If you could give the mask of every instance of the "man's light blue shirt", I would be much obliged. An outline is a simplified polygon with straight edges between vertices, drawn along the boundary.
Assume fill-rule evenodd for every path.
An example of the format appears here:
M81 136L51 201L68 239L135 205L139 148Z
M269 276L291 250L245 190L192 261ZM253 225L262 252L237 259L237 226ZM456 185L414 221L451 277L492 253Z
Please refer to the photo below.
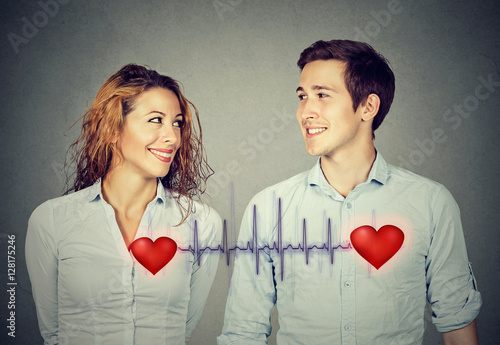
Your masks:
M154 275L139 263L127 248L117 223L113 207L103 199L100 181L89 187L69 195L50 200L36 208L29 220L26 242L26 260L36 306L40 330L45 344L120 344L127 345L150 344L186 344L201 317L218 265L218 252L193 253L185 249L194 247L194 224L196 220L200 248L219 244L222 231L222 223L217 211L195 202L195 211L179 226L182 216L175 198L158 180L156 197L148 204L139 225L135 238L148 237L153 241L162 236L171 237L183 251L178 249L172 260Z
M270 319L271 311L275 303L278 308L280 329L277 334L277 344L282 345L307 344L392 345L421 344L424 331L424 311L428 300L433 310L432 320L439 332L446 332L466 326L476 318L481 305L481 298L467 256L458 206L447 189L438 183L386 163L378 152L366 182L359 185L344 198L325 179L319 161L312 169L268 188L256 195L249 204L243 218L237 246L245 249L248 243L253 250L238 250L226 309L223 333L218 339L218 344L267 344L267 338L271 332ZM404 232L404 244L393 257L377 270L358 254L349 242L352 230L364 225L373 226L376 230L385 225L395 225Z

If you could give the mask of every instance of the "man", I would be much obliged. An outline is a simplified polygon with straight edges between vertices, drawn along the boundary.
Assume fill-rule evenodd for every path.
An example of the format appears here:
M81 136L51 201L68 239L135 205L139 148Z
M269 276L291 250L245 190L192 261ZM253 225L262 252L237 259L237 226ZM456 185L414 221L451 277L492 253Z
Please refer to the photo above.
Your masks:
M458 207L451 195L442 185L386 163L374 146L374 133L388 112L394 96L394 76L385 59L365 43L344 40L318 41L302 52L298 64L302 72L297 94L300 101L297 116L305 141L307 153L321 157L312 169L266 189L255 196L245 212L238 240L240 248L248 248L237 253L222 333L217 344L266 344L270 331L270 315L275 302L279 313L279 329L276 340L279 345L306 344L377 344L386 345L421 344L424 331L424 311L427 298L433 309L432 321L443 336L444 344L477 344L475 319L479 311L481 300L467 256Z

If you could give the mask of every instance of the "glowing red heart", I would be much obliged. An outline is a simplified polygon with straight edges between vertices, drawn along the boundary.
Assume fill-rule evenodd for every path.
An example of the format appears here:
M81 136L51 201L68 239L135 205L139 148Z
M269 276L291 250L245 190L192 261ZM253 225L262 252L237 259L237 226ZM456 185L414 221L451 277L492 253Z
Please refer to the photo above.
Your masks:
M386 225L382 227L377 231L371 226L365 225L357 228L350 234L351 243L355 250L367 261L378 270L383 265L398 252L404 241L404 232L397 227L392 225Z
M138 262L154 275L166 265L174 256L177 250L177 245L175 241L168 237L160 237L154 242L149 238L143 237L136 240L128 247Z

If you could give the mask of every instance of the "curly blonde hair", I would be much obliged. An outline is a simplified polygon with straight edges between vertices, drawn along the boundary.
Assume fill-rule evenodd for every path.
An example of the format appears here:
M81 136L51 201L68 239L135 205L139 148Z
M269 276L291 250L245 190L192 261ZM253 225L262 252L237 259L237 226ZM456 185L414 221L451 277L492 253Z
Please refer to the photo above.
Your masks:
M194 105L184 96L177 81L167 76L161 75L150 68L133 64L127 64L106 80L99 90L93 102L82 118L83 122L80 136L69 148L70 162L76 164L75 178L72 184L68 183L70 175L67 179L68 188L64 194L82 189L92 185L99 179L104 177L110 169L112 158L117 153L116 140L122 130L124 119L134 108L135 102L141 93L154 88L163 88L171 91L177 96L184 119L181 129L181 145L171 164L168 174L161 179L163 186L173 192L183 216L182 223L193 210L193 197L200 198L206 188L206 181L214 172L207 163L205 151L202 144L202 131L198 111ZM189 200L187 208L181 202L181 197L185 197ZM197 129L194 125L192 108L196 117Z

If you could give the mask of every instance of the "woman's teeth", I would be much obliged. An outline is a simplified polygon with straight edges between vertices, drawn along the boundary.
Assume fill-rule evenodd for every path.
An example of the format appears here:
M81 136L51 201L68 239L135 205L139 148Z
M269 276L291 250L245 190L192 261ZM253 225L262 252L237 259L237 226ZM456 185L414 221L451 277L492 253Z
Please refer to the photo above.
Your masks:
M155 154L166 158L170 158L171 157L171 153L167 153L159 151L152 149L150 149L151 152Z

